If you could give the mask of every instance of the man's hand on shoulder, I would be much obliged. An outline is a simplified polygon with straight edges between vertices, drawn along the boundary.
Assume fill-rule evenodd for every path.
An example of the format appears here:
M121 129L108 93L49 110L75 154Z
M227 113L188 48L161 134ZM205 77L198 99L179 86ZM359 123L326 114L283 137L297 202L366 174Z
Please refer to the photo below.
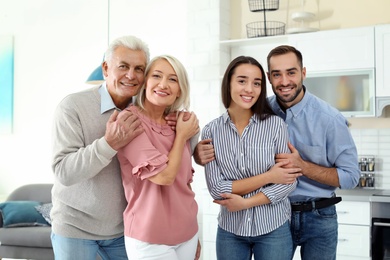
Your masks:
M215 155L214 148L212 144L212 139L203 139L205 140L201 140L197 145L193 154L194 159L196 163L203 166L208 163L214 160L215 159Z
M116 109L113 113L106 124L106 131L104 136L107 142L114 150L118 150L129 143L136 137L141 134L144 130L142 127L141 122L136 115L135 115L130 111L125 109L119 113Z

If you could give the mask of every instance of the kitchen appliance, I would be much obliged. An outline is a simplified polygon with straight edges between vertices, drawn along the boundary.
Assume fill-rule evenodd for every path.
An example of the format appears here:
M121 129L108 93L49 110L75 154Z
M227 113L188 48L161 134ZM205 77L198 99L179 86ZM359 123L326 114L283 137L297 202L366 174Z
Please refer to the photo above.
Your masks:
M371 202L371 216L372 220L371 231L371 252L372 260L381 260L385 259L390 260L390 190L384 190L376 193L372 195Z
M309 71L305 80L304 79L304 84L311 93L324 100L339 110L345 117L375 116L375 76L374 69L370 68L368 69L340 70L336 71L314 72Z

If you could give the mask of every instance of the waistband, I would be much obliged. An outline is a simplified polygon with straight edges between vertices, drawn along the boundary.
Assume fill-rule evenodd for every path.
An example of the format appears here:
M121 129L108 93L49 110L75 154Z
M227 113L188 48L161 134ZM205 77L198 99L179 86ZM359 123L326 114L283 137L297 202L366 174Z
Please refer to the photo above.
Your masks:
M340 197L332 197L330 198L324 198L317 200L313 201L301 202L295 202L291 204L292 211L298 211L305 212L323 208L328 207L332 205L334 205L340 202L343 199Z

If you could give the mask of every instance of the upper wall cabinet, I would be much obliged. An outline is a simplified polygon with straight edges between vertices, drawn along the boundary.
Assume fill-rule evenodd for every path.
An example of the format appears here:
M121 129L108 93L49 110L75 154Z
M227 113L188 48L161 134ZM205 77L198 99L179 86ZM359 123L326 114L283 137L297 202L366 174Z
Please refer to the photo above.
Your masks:
M267 64L266 57L271 49L282 44L288 44L296 47L303 54L303 64L307 70L305 85L313 87L308 90L315 92L321 98L327 101L337 108L346 116L381 116L384 108L390 104L390 24L355 28L324 31L247 39L226 41L221 42L222 49L229 53L231 60L239 55L249 55L259 60L267 71ZM268 82L268 95L274 94Z
M360 69L374 68L375 64L375 55L373 50L375 46L374 39L374 27L361 27L363 28L342 29L338 30L322 31L305 34L295 34L289 36L289 43L302 52L304 65L307 69L308 75L312 72L333 71Z
M375 26L375 45L376 67L376 93L377 97L390 97L390 24L382 25Z

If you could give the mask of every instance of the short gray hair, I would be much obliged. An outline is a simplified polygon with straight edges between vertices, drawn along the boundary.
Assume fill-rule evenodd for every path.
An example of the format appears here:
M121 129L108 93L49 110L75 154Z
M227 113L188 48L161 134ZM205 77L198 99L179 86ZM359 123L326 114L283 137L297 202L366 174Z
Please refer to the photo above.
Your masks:
M148 63L150 58L150 55L148 45L140 39L134 36L130 35L126 36L123 36L116 39L111 42L107 49L105 53L104 60L106 62L111 60L113 54L117 48L122 46L133 50L140 50L144 52L145 53L146 63Z

